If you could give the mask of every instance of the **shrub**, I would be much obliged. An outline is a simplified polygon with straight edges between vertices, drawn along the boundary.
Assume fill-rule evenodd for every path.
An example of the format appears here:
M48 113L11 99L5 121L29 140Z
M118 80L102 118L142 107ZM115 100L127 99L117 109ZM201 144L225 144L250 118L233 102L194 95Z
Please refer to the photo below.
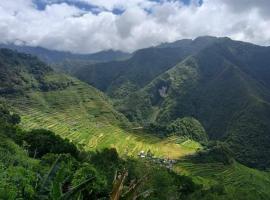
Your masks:
M52 131L41 129L36 129L38 130L34 130L21 134L21 140L26 142L26 145L29 152L30 156L35 157L41 157L46 154L49 153L53 153L57 154L64 153L68 153L75 157L79 156L78 155L78 151L75 145L70 142L66 139L64 139L59 136L55 135Z

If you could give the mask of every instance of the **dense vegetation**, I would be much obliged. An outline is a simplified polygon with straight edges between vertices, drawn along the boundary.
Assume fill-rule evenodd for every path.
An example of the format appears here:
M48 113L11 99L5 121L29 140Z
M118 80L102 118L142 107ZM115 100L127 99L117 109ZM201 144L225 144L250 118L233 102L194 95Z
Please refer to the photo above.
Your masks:
M119 157L115 149L106 149L96 152L79 152L72 143L57 136L52 132L44 130L33 130L29 132L25 132L16 126L17 122L10 121L15 115L11 114L6 110L1 107L1 114L0 135L1 139L0 148L1 157L0 162L0 174L1 178L0 183L0 199L7 199L98 199L103 198L108 199L115 192L121 192L120 196L133 198L140 195L147 196L151 199L165 199L170 196L176 199L182 199L186 198L192 194L202 190L201 186L196 184L189 178L185 176L181 176L167 170L165 167L155 166L149 163L131 159L124 160ZM117 180L114 173L120 173L124 172L128 172L124 185L123 192L114 184ZM131 187L135 180L136 186Z
M22 121L21 125L27 130L36 129L48 129L54 131L60 136L71 140L82 149L92 150L101 149L108 147L114 147L122 155L127 154L135 156L142 150L146 151L151 150L155 155L162 156L166 156L169 154L173 158L196 152L194 151L201 146L193 140L183 144L174 142L178 139L175 137L169 138L165 140L131 129L131 125L125 117L114 109L107 97L92 87L69 76L57 73L51 70L47 73L44 72L43 80L46 85L50 84L55 89L42 90L38 87L30 86L26 89L21 85L15 85L11 84L11 86L21 88L21 92L3 95L1 100L11 107L13 111L15 111L21 115ZM29 56L28 61L24 60L25 63L24 68L29 69L31 64L36 58ZM13 62L20 62L21 55L12 51L14 59ZM27 76L35 80L31 71L26 71ZM21 73L17 73L17 69L14 69L12 73L16 73L18 78L22 77ZM2 64L3 69L8 68L8 64ZM57 87L61 84L65 84L67 87ZM5 76L9 77L9 74L2 74Z
M191 117L187 117L183 118L178 118L174 121L166 125L159 124L155 123L151 123L146 126L147 127L145 128L153 134L157 134L164 137L165 136L167 137L172 135L176 135L180 137L185 138L191 139L202 143L207 141L208 137L206 132L203 127L198 120L195 119Z
M263 169L270 167L268 156L270 152L269 144L270 120L269 110L270 92L270 84L269 79L270 73L269 48L231 40L227 38L215 38L203 37L192 41L186 40L171 44L166 44L148 49L141 50L135 53L133 57L126 61L102 63L81 68L74 74L79 78L103 90L114 99L115 107L131 121L138 123L144 126L150 123L156 124L162 135L164 135L164 128L178 118L192 117L199 121L207 132L209 138L213 140L221 140L228 143L238 161L252 167Z
M157 164L153 164L150 160L142 160L127 158L121 159L115 149L105 149L101 151L91 152L79 151L73 144L66 140L61 139L52 132L41 130L24 131L17 126L18 121L14 122L9 121L16 116L5 109L1 108L1 114L0 135L0 167L0 199L7 199L103 199L116 198L118 193L121 199L127 199L131 198L140 199L207 199L257 199L258 196L262 199L267 199L267 195L266 190L259 188L262 193L255 192L251 195L245 192L243 188L238 192L230 184L228 187L218 180L212 182L206 183L207 177L193 181L189 176L191 172L193 177L199 177L197 169L203 169L202 164L208 164L212 171L214 166L216 171L230 169L241 168L239 172L235 170L235 178L241 172L243 176L251 176L254 181L263 181L256 183L256 187L261 187L261 182L266 188L270 184L266 182L270 177L248 169L238 165L234 166L233 162L221 164L226 160L222 157L224 150L212 150L206 157L204 152L193 158L187 164L187 161L179 162L176 168L177 173ZM57 139L57 150L55 151L42 145L37 147L38 139L44 141L44 133L48 133L47 142L52 145ZM31 152L34 145L36 152L42 152L43 156L37 156ZM22 136L28 136L32 135L35 139L25 141ZM219 149L222 147L216 147L213 149ZM74 147L77 153L74 155ZM238 181L244 181L240 179L235 179ZM193 159L195 164L191 164ZM213 175L209 179L213 179Z
M53 74L53 70L49 66L42 62L36 57L26 54L15 53L11 50L5 49L0 49L0 94L3 95L18 94L22 94L32 89L37 90L46 91L59 89L63 89L73 84L71 80L65 77L66 76L58 77L62 79L57 81L48 79L49 75Z
M134 67L135 71L121 72L123 77L108 86L107 92L113 97L115 105L126 117L114 109L109 99L98 90L70 76L55 72L47 65L30 55L18 53L5 49L0 50L0 92L0 199L149 199L269 199L270 177L269 172L264 172L246 167L238 162L266 170L269 166L269 95L268 67L270 62L264 57L268 55L268 48L232 41L228 39L200 38L194 41L187 40L144 50L135 53L135 57L141 54L141 58L136 61L138 65L149 62L145 67L146 73L143 81L135 80L140 71L140 67ZM147 67L152 65L146 53L159 55L167 49L182 57L176 58L184 61L167 70L165 60L156 60L158 71L147 73ZM194 55L185 59L177 52L181 48L191 48ZM133 62L132 59L115 63ZM115 66L115 73L120 70ZM130 123L127 118L135 123ZM259 66L258 57L261 61Z
M144 90L151 102L152 108L158 110L154 117L156 122L160 124L165 124L179 117L192 116L199 120L205 128L210 138L227 141L239 161L253 167L258 167L263 169L269 166L268 153L269 155L269 126L270 122L269 109L269 86L268 79L265 78L265 74L270 75L270 70L266 70L269 65L269 61L265 55L270 52L268 48L255 46L248 44L235 42L228 39L224 39L212 46L191 57L188 58L151 82ZM243 56L244 52L249 52L248 59L260 57L261 61L256 63L252 60L245 60ZM162 87L166 87L166 95L162 96L156 92ZM147 99L145 105L149 104Z

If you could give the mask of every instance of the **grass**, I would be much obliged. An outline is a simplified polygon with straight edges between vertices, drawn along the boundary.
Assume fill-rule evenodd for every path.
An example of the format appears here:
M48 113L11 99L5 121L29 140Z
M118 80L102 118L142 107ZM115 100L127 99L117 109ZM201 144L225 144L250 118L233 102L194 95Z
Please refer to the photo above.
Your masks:
M188 141L183 144L177 144L177 137L172 137L167 139L163 139L130 129L120 127L129 125L124 116L116 112L103 94L85 84L75 80L75 85L62 90L43 92L30 92L26 95L9 99L9 102L22 117L22 125L25 130L43 128L51 130L65 138L68 138L80 147L86 150L96 150L108 147L112 147L116 148L120 155L136 156L142 150L147 151L149 150L157 156L174 158L178 158L195 152L201 146L193 141Z
M187 175L192 177L194 181L200 184L203 184L206 189L213 185L220 183L225 186L225 190L227 194L231 199L235 199L256 200L258 199L263 200L268 200L270 196L270 172L264 172L249 168L236 162L231 165L224 165L220 163L195 164L188 161L181 161L175 166L174 170L178 173Z

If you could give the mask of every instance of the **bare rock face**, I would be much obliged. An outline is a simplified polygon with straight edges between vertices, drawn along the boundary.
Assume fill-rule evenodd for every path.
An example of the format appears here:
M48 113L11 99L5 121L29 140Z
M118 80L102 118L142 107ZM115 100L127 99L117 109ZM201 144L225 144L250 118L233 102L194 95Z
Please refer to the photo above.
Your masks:
M165 86L163 86L158 90L161 97L165 98L167 95L167 87Z

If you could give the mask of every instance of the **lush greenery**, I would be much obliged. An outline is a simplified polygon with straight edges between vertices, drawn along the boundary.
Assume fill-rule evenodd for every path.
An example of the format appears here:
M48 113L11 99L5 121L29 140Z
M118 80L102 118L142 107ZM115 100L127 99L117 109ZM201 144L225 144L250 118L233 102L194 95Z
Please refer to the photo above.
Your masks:
M6 96L12 94L18 94L20 95L27 91L32 89L44 91L63 89L73 84L71 79L69 79L62 74L61 80L56 81L47 79L48 76L53 76L53 71L49 66L42 62L37 58L28 54L16 53L10 50L6 49L0 49L0 94Z
M269 172L264 172L246 167L238 162L267 170L269 163L269 98L268 93L269 81L267 77L269 61L263 59L269 49L236 42L226 39L218 40L213 44L213 38L201 38L194 41L184 41L170 45L166 44L137 52L130 60L115 63L131 63L132 59L136 60L137 65L147 62L145 76L140 85L135 75L140 72L140 67L124 73L105 90L113 97L116 107L136 123L130 123L126 117L114 109L109 99L98 90L70 76L54 72L51 68L33 56L13 52L5 49L0 51L0 186L0 199L161 199L251 199L269 199L270 177ZM156 60L157 71L153 73L147 69L151 64L147 52L151 55L162 55L169 47L175 54L183 45L190 46L197 42L198 46L191 51L193 55L169 70L165 69L166 60ZM258 56L261 60L261 64L257 66ZM223 142L209 141L217 138ZM112 67L117 73L118 67ZM146 156L141 152L147 152Z
M169 125L164 125L156 123L151 123L147 125L146 124L146 129L152 133L157 134L164 137L164 136L168 137L172 135L175 135L184 138L186 138L203 143L207 141L208 137L206 132L203 127L198 120L195 119L191 117L186 117L182 118L178 118L174 121L168 124Z
M196 52L215 41L217 39L213 37L205 37L204 39L198 38L196 41L188 40L179 41L177 45L165 45L157 47L153 47L139 50L135 52L131 58L123 61L114 61L87 65L74 70L73 74L80 79L108 93L112 98L121 99L123 95L117 96L123 93L123 88L132 88L137 90L144 86L157 76L163 73L183 59L188 55ZM134 91L124 90L130 94Z
M37 129L21 134L20 137L20 141L23 141L25 146L27 147L28 152L30 156L35 157L41 157L48 153L48 152L56 154L59 153L68 153L75 157L79 156L78 155L78 152L75 145L70 143L67 139L63 139L59 136L55 135L53 132L46 130L41 129Z
M50 72L43 74L42 79L46 85L50 85L55 89L42 90L38 87L29 87L27 90L20 85L18 86L23 88L21 93L16 93L3 96L2 101L9 105L15 111L21 115L22 121L22 125L26 130L37 129L48 129L54 131L63 138L67 138L72 141L82 149L91 150L102 149L108 147L116 148L119 154L123 155L127 154L135 157L142 150L146 151L150 150L155 154L159 156L170 156L175 158L195 152L199 145L197 144L195 148L174 142L178 139L174 137L163 140L155 136L150 135L131 129L131 125L125 117L114 109L108 98L94 88L71 77L66 75L56 73L50 70ZM30 57L25 61L25 68L28 69L32 59L37 59ZM17 57L21 55L13 52L14 56L14 60L20 60ZM31 72L27 72L28 77L34 76ZM64 83L67 87L56 87ZM3 65L3 68L7 68L7 65ZM32 153L35 153L35 146ZM6 73L5 76L10 77ZM19 78L22 75L18 74Z
M163 128L178 118L192 117L199 121L205 129L210 139L224 141L228 143L238 161L249 166L265 169L270 167L268 156L270 152L269 144L270 118L269 112L270 90L270 84L269 80L270 72L269 67L270 63L269 59L270 51L269 47L263 47L231 40L227 38L215 38L203 37L190 42L182 41L172 46L168 44L157 47L138 51L131 59L121 62L112 62L85 67L81 75L78 71L75 75L106 92L114 99L115 107L124 114L128 119L144 126L150 123L157 124L157 129L164 133ZM175 55L171 51L176 51L184 53ZM174 61L180 62L173 67ZM170 56L178 59L173 60Z
M269 115L269 86L268 81L263 74L269 74L270 72L266 67L269 63L266 56L269 49L248 44L235 42L228 39L223 39L210 47L193 56L188 58L151 82L148 86L143 89L145 93L149 94L148 98L152 103L152 108L157 110L150 119L154 119L159 124L167 124L179 117L192 116L200 121L211 139L225 140L233 151L235 157L241 162L250 166L264 169L269 167L268 155L270 150L269 145L270 116ZM156 91L163 87L167 87L166 95L162 97ZM261 62L254 62L255 57L261 57ZM245 60L246 55L249 59ZM144 105L148 105L148 101Z
M0 152L1 156L0 161L0 174L1 178L0 185L0 199L101 199L99 198L108 199L113 192L115 176L115 173L125 170L128 172L123 191L121 196L127 194L132 198L141 194L147 196L151 199L165 199L171 196L175 199L184 199L203 188L199 185L195 184L191 179L185 176L181 176L169 171L164 167L154 166L150 163L131 159L122 160L115 149L106 149L96 152L80 152L69 141L61 139L52 132L44 130L34 130L26 132L15 126L16 125L5 120L8 117L12 118L12 114L2 108L5 113L0 129ZM137 184L136 191L130 193L131 188L128 187L136 180L140 180ZM9 132L13 131L12 138ZM33 148L37 153L33 154ZM147 179L143 178L147 174ZM21 145L15 144L15 142Z
M194 40L185 40L137 51L127 60L93 64L79 61L67 61L69 67L68 71L83 80L106 92L112 98L116 109L121 112L138 127L152 124L153 134L169 135L166 129L167 125L173 122L179 118L192 117L200 122L206 131L209 139L226 141L229 145L238 161L252 167L263 169L269 168L269 132L270 128L269 103L270 98L269 93L270 84L269 79L269 48L231 40L227 38L200 37ZM29 116L22 111L23 124L29 123L35 128L40 128L40 122L33 123L32 117L42 115L46 118L53 110L48 111L48 107L52 104L57 107L61 104L68 104L74 101L68 93L78 96L86 92L93 94L86 97L86 101L96 95L76 80L64 75L55 75L47 65L28 55L22 54L15 54L7 50L1 50L1 84L0 93L6 95L29 90L30 99L25 100L32 106L34 100L41 103L35 106L33 112L27 109L31 106L26 105L27 113L33 113ZM95 110L96 114L91 114L91 123L95 123L92 117L107 115L106 120L97 120L98 122L109 121L114 118L113 123L119 122L118 118L123 118L119 121L125 121L122 116L109 106L110 112L106 112L106 106L102 105L96 106L100 99L91 101L95 105L91 112ZM68 98L67 103L51 101L52 96L58 96L59 89ZM90 138L70 133L68 138L77 140L84 145ZM75 101L82 107L78 110L72 108L74 116L84 108L86 103L84 97ZM96 133L101 132L94 137L103 138L104 126L96 124L98 130L92 130ZM72 123L76 123L71 120L68 125L64 124L61 131L67 137L66 127L73 129ZM85 126L78 126L79 134L85 131ZM49 91L49 93L33 93L32 89L39 91ZM198 141L202 139L190 134L189 137ZM13 104L19 104L26 99L21 99ZM46 125L54 127L52 120ZM117 125L114 132L120 132ZM54 131L58 132L59 127L55 127ZM101 100L108 105L108 100ZM79 88L84 91L78 93ZM108 115L113 112L114 117ZM61 119L67 117L66 113ZM89 123L87 119L83 124ZM57 120L61 117L56 115ZM19 107L18 112L23 109ZM72 66L76 65L76 69Z
M44 156L37 158L30 158L35 156L31 153L31 147L36 145L37 140L31 140L26 143L20 135L29 133L20 129L16 124L2 120L0 131L0 167L0 199L99 199L109 199L111 195L120 192L121 199L131 198L164 199L236 199L265 199L269 198L268 191L270 174L250 169L234 162L224 164L223 159L215 159L205 161L200 154L198 159L192 158L178 162L173 171L168 170L164 167L154 163L150 160L145 160L131 159L127 157L124 159L120 158L115 149L105 149L101 151L93 152L78 152L75 157L68 153L68 155L66 149L73 153L74 146L66 140L58 140L58 152L52 152L51 149L43 149ZM121 189L117 187L115 173L121 178L122 172L127 172ZM43 133L48 132L45 130L34 130L29 132L43 140ZM54 143L57 136L50 132L47 142ZM8 118L13 116L7 110L1 109L6 113L3 118ZM220 152L213 157L217 158Z

